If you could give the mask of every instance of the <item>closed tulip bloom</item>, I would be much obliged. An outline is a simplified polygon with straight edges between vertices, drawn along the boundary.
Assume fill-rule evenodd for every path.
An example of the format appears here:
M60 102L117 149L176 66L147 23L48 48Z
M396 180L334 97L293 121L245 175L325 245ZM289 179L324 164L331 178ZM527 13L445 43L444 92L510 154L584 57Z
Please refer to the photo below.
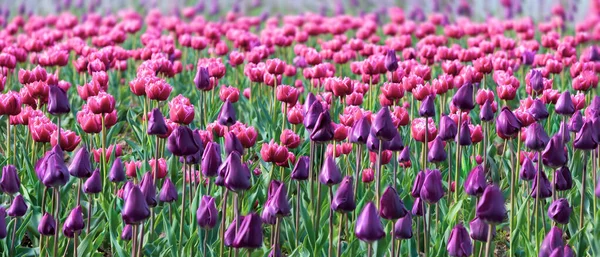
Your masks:
M473 91L473 86L471 83L467 83L461 86L456 92L452 98L452 104L461 110L465 111L469 111L473 109L474 108Z
M83 219L82 207L79 205L72 210L71 211L66 220L63 226L63 230L66 231L71 232L67 234L69 234L81 231L85 226Z
M122 210L121 215L126 224L135 225L139 224L145 220L150 216L150 211L147 203L143 194L138 186L133 185L127 194L124 205Z
M545 105L541 100L537 99L535 99L529 108L528 111L533 117L535 120L539 120L546 119L549 115L549 114Z
M247 190L251 187L250 172L247 167L242 164L240 154L236 152L231 152L224 163L225 167L225 171L224 182L225 186L230 190L236 192Z
M400 134L401 133L396 133L396 134L392 140L388 142L388 145L386 149L395 152L402 151L404 148L404 146L402 138Z
M565 136L563 141L565 144L569 142L571 139L571 137L570 132L568 127L568 123L565 121L566 122L561 122L561 124L559 130L557 134L562 136L561 137Z
M233 246L233 242L235 238L236 234L236 218L234 217L232 221L227 228L224 234L224 240L223 238L224 244L224 245L228 247L232 247ZM240 220L243 221L245 218L245 216L240 216Z
M288 201L287 196L287 192L285 186L285 184L281 183L273 194L265 208L273 215L277 217L283 217L291 215L291 208Z
M470 237L474 240L476 240L482 242L487 242L487 237L489 230L489 225L487 224L477 217L476 217L469 223L470 231ZM492 237L494 238L496 234L495 228L492 232Z
M380 201L380 209L379 213L382 218L389 220L395 220L404 217L407 213L407 211L402 201L401 201L397 192L392 186L388 186L381 196Z
M598 144L598 138L596 137L592 122L591 120L587 120L583 125L580 130L576 134L575 138L573 142L573 147L577 149L584 150L591 150L596 148Z
M52 149L55 154L50 155L45 161L45 171L43 172L43 176L42 183L47 187L56 187L63 186L67 183L69 179L69 175L68 170L64 163L63 154L58 146L56 146Z
M366 144L371 128L371 124L368 118L364 116L359 119L359 120L355 122L351 129L351 131L349 137L349 141L352 143L362 144Z
M550 257L551 253L556 249L562 249L565 245L564 241L563 240L563 233L561 229L555 226L551 228L551 229L545 237L540 248L538 257Z
M538 185L539 187L539 194L540 198L548 198L552 196L552 188L550 183L546 175L543 171L537 171L536 176L533 180L531 192L530 194L532 198L537 198L538 196ZM539 181L539 186L537 182L538 180L537 176L540 176Z
M126 176L124 168L123 163L120 157L117 157L113 162L109 174L109 180L114 183L122 182L126 180Z
M550 140L543 127L537 122L532 123L527 129L525 133L526 137L525 142L525 146L530 149L534 151L540 151L545 148L549 141Z
M440 121L440 127L438 135L441 139L441 140L445 141L454 140L457 134L457 125L455 121L447 115L444 114L441 118Z
M48 105L48 109L47 107L48 112L54 115L58 115L70 112L70 107L67 96L66 92L58 86L51 85L49 86Z
M209 88L210 88L210 77L209 72L207 67L198 67L196 74L193 80L195 84L197 89L201 90L205 90Z
M457 136L457 143L462 146L467 146L472 144L471 136L468 122L467 121L463 121L461 127L460 132Z
M394 238L399 239L408 239L412 238L413 233L412 230L412 216L410 213L406 213L408 214L397 220L394 226L393 234Z
M362 241L369 243L382 239L385 235L381 221L376 208L372 202L368 202L361 212L357 219L355 229L355 236Z
M567 90L560 95L555 105L555 112L562 115L566 115L569 116L574 114L576 110L569 91Z
M507 212L505 206L503 195L498 186L494 185L488 185L480 199L476 209L476 216L485 222L489 224L497 224L502 222L507 219Z
M125 241L130 241L132 237L132 226L127 224L127 225L124 226L122 231L121 234L120 238Z
M13 165L7 165L2 168L2 176L0 179L0 189L5 193L11 195L18 193L20 188L20 180L15 166Z
M193 134L193 131L189 127L185 126L179 126L174 130L168 138L167 143L167 148L173 155L178 156L185 156L194 154L198 151L201 143L196 141L196 139Z
M390 145L390 141L383 141L378 138L377 138L375 130L372 127L367 140L367 148L369 151L377 153L381 144L382 151L383 150L388 150L388 149Z
M13 199L12 203L7 211L7 214L11 217L21 217L25 215L28 209L28 207L24 200L23 196L22 195L18 195Z
M419 109L419 115L422 117L435 117L435 95L429 95L422 101L420 106Z
M451 231L448 241L447 250L449 256L458 257L466 257L471 256L472 252L472 243L468 233L466 229L462 223L458 223Z
M425 214L424 205L421 199L422 198L416 198L413 204L413 206L411 212L413 216L422 216Z
M574 251L573 251L569 245L565 245L565 246L561 248L561 247L554 249L549 257L574 257L575 255Z
M377 138L384 141L391 141L397 132L397 128L393 124L392 118L388 106L383 107L379 110L374 118L374 122L372 128L375 132Z
M564 143L562 139L561 135L556 134L551 138L546 147L542 153L542 160L544 165L552 167L560 167L564 166L567 162L567 152L564 147Z
M220 151L220 148L218 144L214 142L208 142L202 157L202 165L201 163L202 174L207 177L213 177L217 176L217 171L222 162Z
M314 99L312 103L309 106L307 110L305 110L305 115L303 123L306 129L311 130L314 128L320 116L324 111L324 109L321 103L315 99ZM309 103L309 97L305 102L305 108L307 103ZM310 98L310 93L309 96Z
M583 118L581 112L582 111L576 111L570 119L569 122L569 131L577 133L576 132L580 131L580 130L583 125Z
M522 180L526 181L530 181L534 179L536 172L536 170L533 164L533 162L529 157L525 157L525 160L524 160L520 170L519 176Z
M292 179L301 181L302 180L307 180L309 176L308 172L309 164L310 161L308 156L302 156L298 158L296 163L292 171L291 176Z
M217 211L214 198L207 196L203 196L196 212L198 225L204 229L212 229L216 225L218 218L218 211Z
M547 213L549 218L556 222L560 224L566 224L569 222L569 218L572 211L572 209L569 205L568 200L564 198L560 198L560 199L555 200L550 206Z
M437 170L428 170L423 181L423 184L420 190L420 198L430 204L434 204L438 202L442 198L444 194L444 189L443 189L441 173Z
M53 236L55 233L56 225L54 217L50 214L46 212L43 216L38 225L37 229L40 234L40 235L49 236ZM2 215L0 215L0 223L3 222L6 214L5 213ZM0 239L5 237L6 235L3 237L0 234ZM1 212L4 212L3 208Z
M401 163L410 161L410 149L407 145L402 151L398 157L398 162L400 162Z
M392 72L397 70L398 68L398 62L395 51L393 50L388 50L386 53L384 61L384 65L385 65L387 71Z
M319 175L319 181L323 184L330 186L338 184L342 181L342 176L339 169L336 164L335 161L332 156L327 156L322 167L321 171Z
M91 168L90 155L88 150L86 146L84 145L76 152L71 163L69 167L69 174L75 177L80 178L86 178L90 176L92 172Z
M157 206L156 195L156 187L153 178L152 173L148 172L144 174L140 183L140 189L142 193L145 197L146 203L147 201L148 206L153 207Z
M498 135L504 138L511 138L515 136L520 130L522 125L518 118L514 114L511 110L504 106L501 111L496 120L496 128Z
M413 184L413 186L411 192L411 196L413 196L415 198L419 198L421 189L423 187L423 183L426 175L424 171L419 171L415 177Z
M226 126L230 126L234 124L237 121L235 108L234 108L232 103L228 100L226 100L221 108L221 109L217 118L219 124Z
M250 213L243 219L236 234L232 244L233 247L240 248L255 249L261 247L263 243L262 224L261 218L255 213Z
M310 140L317 142L326 142L332 140L334 135L334 130L329 112L322 112L319 116L316 122L310 135Z
M438 135L434 141L433 142L430 150L428 154L428 161L430 162L437 163L445 161L447 157L447 154L444 148L444 144L439 135Z
M353 182L352 184L353 178L350 176L346 176L342 181L340 186L339 186L331 203L331 209L337 212L345 213L352 212L356 208L356 204L353 189Z
M494 118L494 112L491 103L491 101L487 100L486 101L481 107L480 111L479 116L482 121L488 122L493 120Z
M100 193L102 190L102 181L100 175L99 169L96 169L89 178L85 181L83 189L85 193L89 194L93 194Z
M465 192L469 195L478 197L482 195L487 185L486 181L485 172L481 165L478 165L470 171L464 183Z
M239 154L243 154L244 152L244 148L241 143L239 139L237 137L233 132L228 132L230 133L225 134L225 152L227 155L234 151L238 152Z
M162 202L167 202L169 203L177 200L178 196L177 188L176 187L169 178L165 178L161 190L159 194L159 200Z
M539 94L544 88L542 72L536 69L531 69L528 75L529 79L527 85L534 91Z
M557 191L563 191L570 190L573 186L572 174L567 166L563 166L563 167L558 168L555 172L553 183Z
M168 133L168 128L164 119L164 117L159 108L154 108L149 116L147 134L152 135L164 135Z

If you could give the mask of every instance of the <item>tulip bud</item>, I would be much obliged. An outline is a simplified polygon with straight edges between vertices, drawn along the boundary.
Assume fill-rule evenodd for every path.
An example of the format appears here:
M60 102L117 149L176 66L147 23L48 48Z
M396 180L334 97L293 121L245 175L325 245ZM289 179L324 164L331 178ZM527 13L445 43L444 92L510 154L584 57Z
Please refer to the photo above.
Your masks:
M488 185L480 199L476 209L476 216L485 222L489 224L497 224L502 222L507 219L507 212L505 206L504 199L502 193L498 187L494 185Z
M563 233L561 229L555 226L551 228L551 229L545 237L540 247L539 254L540 257L549 257L554 250L557 249L561 249L563 248L565 244L563 240Z
M442 180L441 173L437 170L427 170L419 193L419 197L426 201L426 202L430 204L434 204L438 202L442 198L444 194L444 190L442 184Z
M303 156L299 157L292 171L291 176L292 179L302 181L300 180L305 180L309 178L308 170L310 163L309 164L310 161L308 156Z
M422 117L435 117L435 95L429 95L423 100L419 109L419 115Z
M167 202L169 203L177 200L178 196L177 188L176 187L169 178L166 178L163 183L163 185L159 195L159 200L163 202Z
M470 171L464 183L465 192L469 195L478 197L482 195L487 185L486 181L485 172L482 166L478 165Z
M353 190L353 182L352 184L353 178L350 176L346 176L342 181L340 186L339 186L333 199L332 198L331 209L334 211L344 213L352 212L356 207L355 198Z
M443 115L440 120L440 129L438 135L443 141L453 140L456 136L457 132L457 125L454 121L453 119L446 115Z
M555 108L556 113L563 115L569 116L574 114L576 110L575 111L575 106L572 100L570 92L567 90L560 95L556 103Z
M567 166L563 166L556 170L555 173L553 182L555 187L557 191L563 191L570 190L573 186L572 174Z
M469 223L470 231L471 229L470 236L473 240L476 240L482 242L487 242L487 238L489 229L489 225L487 224L477 217L476 217ZM495 228L492 232L492 238L494 238L496 234Z
M394 230L393 232L394 238L401 239L408 239L412 238L413 233L412 230L412 216L410 213L406 213L408 214L397 220L394 226Z
M134 185L127 194L121 215L126 224L132 225L136 225L147 219L150 215L150 211L147 203L144 196L139 187Z
M372 202L368 202L361 212L356 222L355 231L357 238L368 243L376 241L385 237L385 233L381 222L375 206Z
M212 197L208 196L203 196L201 201L196 212L198 225L202 228L207 229L211 229L216 225L218 218L218 212L216 208L215 201Z
M24 200L22 195L17 195L12 202L12 203L7 211L7 214L11 217L20 217L24 216L28 209L28 207Z
M566 224L569 222L569 218L572 211L571 207L570 207L568 202L566 198L561 198L556 200L550 205L550 206L547 213L549 218L556 222L560 224Z
M380 210L379 214L380 214L382 218L390 220L395 220L403 217L408 213L404 205L400 199L398 194L396 190L392 187L388 186L382 195L380 199Z
M236 117L236 113L235 109L230 101L226 100L228 101L225 101L220 111L217 119L220 124L225 126L229 126L233 125L237 121Z
M321 171L319 175L319 181L323 184L330 186L337 184L339 184L342 180L342 176L332 156L327 156L323 165Z
M114 183L121 182L125 181L126 177L124 176L126 175L124 169L122 161L120 157L116 157L114 161L109 173L109 180Z
M393 139L393 138L397 132L397 130L393 123L390 112L388 107L384 107L379 110L374 119L374 124L373 122L372 130L373 128L378 139L385 141L389 141Z
M2 176L0 179L0 189L5 193L11 195L18 193L20 188L20 180L15 166L13 165L7 165L2 168Z
M464 111L468 111L474 108L473 93L473 85L470 83L466 83L456 91L455 95L452 98L452 104L460 109Z
M238 248L247 248L252 249L259 248L263 245L262 222L258 215L254 213L250 213L245 217L241 223L233 241L232 246ZM235 225L234 228L235 231Z
M85 181L83 191L88 194L93 194L100 193L102 190L102 181L100 177L100 173L99 169L96 169L89 178Z
M62 89L57 86L51 85L49 86L48 105L48 112L54 115L58 115L70 112L70 106L67 97L66 92Z
M472 243L469 237L469 235L466 229L462 223L458 223L452 230L449 237L447 247L448 255L455 257L464 257L471 256L472 252Z
M43 216L39 223L37 228L39 233L42 235L47 236L53 236L55 233L56 225L54 217L50 214L46 212ZM4 220L4 216L7 214L4 213L0 218L0 223L5 221ZM0 238L4 238L6 235L2 236L0 234ZM4 212L3 208L1 212Z
M128 224L124 226L122 231L121 234L120 238L125 241L130 241L132 237L132 226Z
M163 116L161 112L158 108L154 108L149 116L147 134L150 135L163 135L167 133L168 129Z
M82 206L78 205L71 211L65 222L63 226L63 231L66 236L71 237L73 237L71 235L80 231L85 227L83 219Z
M428 154L428 161L430 162L437 163L445 161L447 157L447 154L444 148L444 144L442 140L439 135L434 140L432 144L431 148Z

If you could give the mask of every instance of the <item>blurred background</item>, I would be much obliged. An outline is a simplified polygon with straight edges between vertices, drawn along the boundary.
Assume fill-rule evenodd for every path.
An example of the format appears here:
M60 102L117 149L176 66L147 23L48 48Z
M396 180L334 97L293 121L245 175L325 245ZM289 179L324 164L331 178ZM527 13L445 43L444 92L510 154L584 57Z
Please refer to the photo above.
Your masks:
M91 11L102 13L114 12L127 8L134 8L139 11L158 8L166 14L176 14L184 7L194 6L197 12L217 19L217 15L226 13L232 9L248 15L275 14L297 14L305 12L311 12L332 15L345 13L355 15L366 13L376 13L385 14L386 7L395 6L401 6L407 15L416 17L433 12L441 12L447 14L451 17L458 14L466 15L470 14L471 18L477 20L483 20L488 17L507 18L523 16L528 16L538 21L548 20L553 12L564 12L565 20L571 23L582 20L591 12L598 13L599 0L197 0L193 1L185 0L140 0L134 1L110 0L3 0L0 4L0 13L6 17L18 14L46 14L59 13L65 10L78 10L82 12ZM558 10L558 6L562 6L562 10Z

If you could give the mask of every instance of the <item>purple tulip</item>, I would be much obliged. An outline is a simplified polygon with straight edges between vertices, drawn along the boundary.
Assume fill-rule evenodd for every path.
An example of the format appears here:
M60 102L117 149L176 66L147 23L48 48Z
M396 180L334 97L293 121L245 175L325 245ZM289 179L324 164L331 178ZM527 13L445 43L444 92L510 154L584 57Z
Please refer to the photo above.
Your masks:
M150 211L145 197L139 187L134 184L129 191L126 199L121 213L122 217L126 224L136 225L142 222L147 219L150 215Z
M596 134L592 125L593 125L591 120L587 120L576 134L575 138L573 142L573 147L577 149L586 150L592 150L596 148L598 144L598 139L595 134Z
M350 176L346 176L342 181L340 186L339 186L331 203L331 209L337 212L346 213L354 211L356 207L355 198L353 190L353 182L352 184L353 178Z
M569 218L572 211L572 209L569 204L567 199L563 198L561 198L556 200L550 205L547 213L549 218L556 222L560 224L566 224L569 222Z
M196 212L197 218L197 222L200 227L204 229L211 229L215 227L218 219L218 211L217 211L214 198L207 196L203 196Z
M69 167L69 174L75 177L80 178L86 178L92 175L92 171L90 159L90 156L86 146L84 145L76 152L71 163Z
M538 180L537 176L540 176L539 181L539 190L540 198L547 198L552 196L552 190L551 185L546 175L543 171L537 171L536 176L533 180L532 187L530 195L534 198L537 198L538 194Z
M18 193L20 188L20 180L15 166L13 165L7 165L3 167L2 172L2 176L0 179L0 189L5 193L11 195Z
M555 105L555 109L556 113L563 115L569 116L573 115L576 111L574 104L572 100L570 92L567 90L560 95Z
M412 238L413 233L412 230L412 215L408 212L405 216L397 220L394 226L394 232L393 230L394 238L399 239L408 239Z
M70 107L66 92L58 86L54 85L49 85L48 101L48 105L47 109L50 114L57 115L64 114L70 112Z
M372 202L368 202L361 212L357 219L355 229L355 236L362 241L369 243L382 239L385 235L381 221L376 208Z
M404 217L407 213L407 211L402 201L401 201L397 192L392 186L388 186L381 196L379 205L380 207L379 213L382 218L389 220L395 220Z
M254 213L249 213L242 221L238 231L236 234L232 246L238 248L247 248L252 249L259 248L263 245L262 222L258 215Z
M419 116L424 117L435 117L435 95L429 95L422 101L420 106L419 109Z
M334 130L329 112L322 112L319 116L316 122L310 135L310 140L316 142L320 143L329 141L333 139L334 134Z
M205 150L202 157L201 170L202 168L202 174L207 177L213 177L217 176L218 169L222 162L220 151L220 148L218 144L214 142L208 142Z
M246 166L241 163L241 156L235 151L231 153L223 164L225 173L223 177L225 187L230 190L236 192L244 191L250 189L251 185L250 176L250 172Z
M437 163L445 161L447 157L447 154L444 148L444 144L442 140L438 135L434 140L428 154L428 161L430 162Z
M505 206L503 195L498 186L494 185L488 185L480 199L476 209L476 216L485 222L489 224L497 224L502 222L507 219L507 212Z
M569 122L569 131L572 132L579 132L583 125L583 118L581 112L582 111L576 111L570 119Z
M541 92L544 88L543 80L543 76L541 71L536 69L531 69L529 73L529 78L528 85L532 90L538 94L542 93Z
M83 189L85 193L89 194L93 194L100 193L102 190L102 181L101 181L99 169L96 169L89 178L85 181Z
M43 216L38 225L37 229L40 234L46 236L53 236L55 233L56 226L55 219L52 215L46 212ZM4 221L4 217L0 217L0 223ZM0 237L0 238L4 238L5 237ZM0 228L2 227L1 225Z
M145 197L145 199L149 207L154 207L157 205L156 194L156 188L153 177L151 172L146 172L148 173L145 173L140 182L140 189L142 193Z
M434 204L438 202L442 198L444 194L444 189L443 189L441 173L437 170L427 170L425 177L423 181L423 184L420 190L420 197L425 201L430 204Z
M496 120L496 129L498 134L507 137L513 137L520 131L521 127L521 123L511 110L504 106L501 111Z
M339 169L336 164L335 161L332 156L327 156L322 167L321 171L319 175L319 181L323 184L330 186L338 184L342 181L342 176Z
M455 257L466 257L471 256L472 252L472 243L468 233L466 229L462 223L458 223L452 230L449 237L447 247L448 255Z
M492 121L494 118L494 113L491 105L491 101L490 100L486 100L484 104L481 106L481 110L480 111L479 116L482 121L487 122Z
M365 117L361 117L358 121L355 122L351 130L349 137L349 141L352 143L362 144L366 144L367 142L371 128L370 120Z
M190 155L196 153L199 149L201 142L197 142L193 132L188 126L178 126L170 135L167 140L167 148L173 155L178 156L185 156Z
M373 129L377 138L383 141L388 141L392 140L397 132L397 129L394 124L388 107L384 105L377 113L374 118L374 121L372 127L372 131Z
M421 198L416 198L413 204L413 206L411 210L412 215L415 216L423 216L425 212L424 208L424 204L422 202Z
M573 186L573 182L572 175L568 167L567 166L563 166L555 171L554 179L553 182L555 187L557 191L563 191L570 190Z
M120 238L125 241L130 241L132 237L132 226L128 224L124 226L122 231L121 234Z
M540 100L539 99L535 99L529 108L528 111L534 118L537 121L545 119L549 116L549 114L544 103Z
M425 178L425 172L421 171L419 171L415 177L413 184L413 186L411 192L411 196L415 198L419 198L421 189L423 187L423 183Z
M11 217L20 217L24 216L28 209L28 207L24 200L23 196L22 195L18 195L13 199L12 203L7 211L7 214Z
M402 151L398 157L398 162L405 162L410 161L410 149L407 145Z
M307 180L309 176L308 171L309 167L309 163L310 161L308 156L300 156L297 161L292 171L291 176L292 179L301 181L302 180Z
M551 229L544 239L540 248L538 257L549 257L554 250L559 248L562 249L565 245L564 241L563 240L563 234L561 229L557 227L552 227Z
M440 120L440 126L438 136L444 141L454 140L457 134L457 125L455 121L447 115L443 115Z
M530 181L534 179L535 178L536 170L531 159L527 156L526 156L521 167L519 175L520 179L524 180L525 181Z
M473 93L473 86L472 84L467 82L467 83L463 84L456 92L452 98L452 104L456 107L463 111L469 111L473 109L474 108Z
M567 162L567 151L565 150L563 141L561 135L554 135L546 146L542 154L542 160L544 165L552 167L560 167L564 166Z
M197 89L201 90L205 90L209 88L210 86L210 79L209 72L207 67L200 66L197 70L194 80L193 80L195 84Z
M76 233L80 231L85 227L83 219L82 207L79 205L72 210L71 211L65 222L63 226L63 231L67 231L66 235L68 235Z
M226 126L230 126L236 123L237 119L236 118L236 113L235 108L234 108L232 103L228 100L226 100L223 105L221 109L217 118L217 121L222 125Z
M113 164L111 168L108 176L110 181L114 183L122 182L126 180L126 176L121 158L117 157L113 162Z
M177 188L176 187L169 178L165 178L160 192L159 195L159 200L163 202L169 202L167 203L173 202L177 200L178 196Z
M479 197L483 194L485 189L487 186L485 174L483 167L480 165L478 165L470 171L464 183L465 192L469 195Z
M147 134L150 135L164 135L168 133L168 128L165 122L163 115L160 110L161 109L155 108L151 111L151 115L149 116L148 123Z
M487 237L489 230L489 225L487 224L477 217L476 217L469 223L470 229L470 237L474 240L476 240L482 242L487 242ZM492 237L495 237L496 231L494 230L491 232L493 233Z
M525 146L534 151L540 151L545 148L548 143L550 139L544 130L543 126L536 122L527 127L526 132Z
M384 64L387 70L388 71L392 72L397 70L398 68L398 59L397 59L395 51L390 49L386 53L385 59L384 60Z

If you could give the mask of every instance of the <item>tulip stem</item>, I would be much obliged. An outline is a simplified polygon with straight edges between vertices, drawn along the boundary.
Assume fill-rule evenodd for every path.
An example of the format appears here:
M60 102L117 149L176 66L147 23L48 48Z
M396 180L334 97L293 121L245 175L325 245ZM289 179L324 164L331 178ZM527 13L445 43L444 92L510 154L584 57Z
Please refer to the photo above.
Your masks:
M314 141L311 140L309 144L310 148L309 157L309 184L310 200L314 199L314 180L315 180L313 172L313 168L315 161L314 156L315 158L315 145Z
M142 223L138 226L140 226L141 233L137 253L138 256L143 256L143 250L144 234L144 224Z
M448 165L447 180L447 186L448 190L447 195L447 204L450 204L451 200L452 193L451 184L451 158L447 158ZM451 142L453 141L449 141L447 144L448 148L448 152L452 151L451 150Z
M157 181L157 177L159 165L159 138L157 135L155 138L155 166L153 172L153 181L156 188ZM149 228L150 236L149 234L150 240L152 237L152 232L154 229L154 219L155 217L154 208L151 209L150 230Z
M419 216L417 216L416 219L416 247L418 255L420 255L421 251L420 250L420 227Z
M184 176L182 180L183 191L182 192L182 202L180 214L180 221L179 219L180 224L179 239L178 245L179 245L178 249L182 249L181 247L183 239L183 229L185 221L186 192L185 177L185 172L187 168L187 159L183 157L184 161L183 167L184 169ZM156 166L158 166L158 162L157 161Z
M81 189L82 183L82 179L78 179L77 194L76 206L79 206L80 205Z
M221 209L222 209L221 213L222 217L220 227L220 249L219 256L224 256L224 234L225 230L226 214L226 209L228 194L229 191L225 188L222 189L226 192L224 192L223 200L221 204Z
M56 220L55 234L53 248L53 256L57 256L58 246L58 240L60 228L60 220L59 216L60 210L60 193L58 187L54 187L53 189L54 195L54 199L56 202L55 216Z
M74 245L73 247L74 255L72 256L77 257L78 257L78 248L77 250L78 244L78 231L75 231L74 234L73 241L74 239Z
M396 189L397 191L397 171L398 167L397 158L397 152L395 151L394 150L392 162L393 174L393 181L392 185L395 191Z
M328 256L332 256L333 244L333 238L334 222L333 211L330 207L329 209L329 241L328 252ZM332 186L327 187L329 188L330 203L334 202L333 201L333 191ZM340 223L341 225L341 221L340 219Z
M491 246L492 239L492 235L493 229L494 229L492 224L489 224L488 227L488 231L486 247L486 257L487 257L491 256L489 255Z
M392 256L394 257L401 256L401 251L402 241L400 238L397 243L397 256Z
M6 153L5 151L7 163L10 164L10 118L7 114L6 125L6 149ZM60 124L59 122L59 126L60 128Z
M342 246L342 230L344 229L346 220L344 214L343 214L339 216L341 217L340 218L338 226L338 238L337 251L337 255L335 256L339 257L341 256Z
M296 183L296 191L297 195L296 196L296 200L295 219L295 241L297 247L298 245L299 223L300 215L300 208L302 200L301 197L301 187L300 180L297 180Z
M372 245L373 244L369 243L367 249L367 257L371 257L372 255Z
M12 256L16 256L14 251L15 247L15 234L17 229L17 225L18 219L19 218L15 217L12 219L14 220L12 233L11 234L11 248L9 253L12 253L11 257Z
M203 241L202 252L203 256L208 256L206 252L207 239L209 235L208 229L204 229L203 232L204 230L204 236Z
M582 184L580 194L580 202L581 208L580 206L579 225L579 229L583 229L584 219L585 199L585 193L587 170L587 161L588 155L587 157L587 152L583 151L583 165L582 180Z
M376 167L376 201L377 207L379 210L380 206L380 202L381 192L380 186L381 180L381 158L383 143L384 142L380 141L379 144L377 156Z
M428 257L429 239L430 241L429 230L430 232L429 226L431 222L430 217L431 219L431 213L430 208L425 208L427 207L424 201L421 201L425 214L423 217L424 237L423 245L424 249L425 256Z
M460 143L457 142L457 146L455 160L455 176L454 183L455 181L454 198L454 202L458 202L458 194L460 186L459 179L460 164L459 159L461 155L461 147ZM459 110L458 117L457 135L460 135L461 125L462 116L462 112L460 111Z
M517 154L517 160L513 164L513 170L509 173L511 173L510 184L510 203L511 201L510 213L511 217L509 223L509 230L510 234L512 235L516 212L515 207L515 187L516 183L515 179L516 177L516 173L519 172L519 159L521 139L521 132L519 131L517 139L518 143L517 147L519 154ZM509 242L509 255L512 255L513 251L514 236L512 236L511 236ZM516 153L515 152L513 144L510 144L512 153ZM485 164L485 159L483 163ZM485 165L484 169L485 172Z
M137 236L137 225L133 225L132 230L132 236L131 251L132 251L131 255L132 257L136 256Z
M239 193L235 193L234 195L233 202L234 212L236 223L236 236L239 231L241 220L240 220L239 201ZM234 256L237 257L239 253L239 249L237 248L236 247Z
M361 152L362 144L358 143L360 144L357 144L356 155L356 163L354 183L355 184L354 189L354 196L358 198L356 199L361 199L359 198L358 197L357 192L359 184L358 184L360 172L361 162ZM356 215L356 212L354 212L354 215Z
M395 249L394 234L394 228L395 220L391 221L391 244L390 242L391 253L390 257L395 257L396 255Z
M89 203L87 214L87 227L86 232L89 236L91 224L91 215L94 204L93 196L91 195L90 194L90 199L88 199Z
M538 208L540 204L539 202L540 196L540 178L542 175L543 170L542 165L542 159L541 152L542 151L538 152L538 160L537 162L538 166L536 175L536 179L535 183L536 187L536 195L534 203L534 215L535 223L534 230L536 233L536 245L539 246L538 225Z

